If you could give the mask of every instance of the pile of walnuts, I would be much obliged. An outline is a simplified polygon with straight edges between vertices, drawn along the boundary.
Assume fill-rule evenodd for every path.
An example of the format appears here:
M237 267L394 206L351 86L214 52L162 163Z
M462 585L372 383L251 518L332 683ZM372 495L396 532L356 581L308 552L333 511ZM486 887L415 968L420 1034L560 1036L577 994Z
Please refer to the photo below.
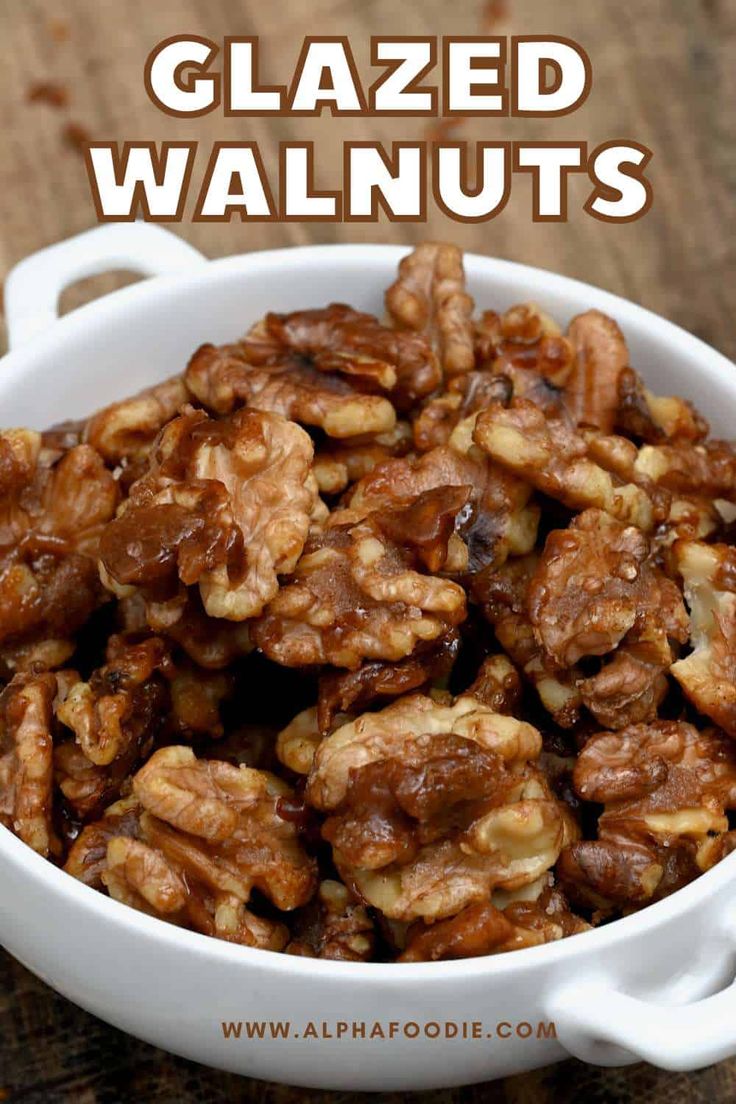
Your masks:
M617 323L594 310L574 318L566 334L534 303L476 314L456 247L426 242L404 259L386 297L385 321L342 304L265 316L236 343L198 348L182 374L74 424L0 434L0 824L84 883L152 916L234 943L316 958L421 961L497 953L570 936L661 899L715 864L736 846L730 818L736 804L736 448L708 438L708 425L686 400L651 395L632 366Z

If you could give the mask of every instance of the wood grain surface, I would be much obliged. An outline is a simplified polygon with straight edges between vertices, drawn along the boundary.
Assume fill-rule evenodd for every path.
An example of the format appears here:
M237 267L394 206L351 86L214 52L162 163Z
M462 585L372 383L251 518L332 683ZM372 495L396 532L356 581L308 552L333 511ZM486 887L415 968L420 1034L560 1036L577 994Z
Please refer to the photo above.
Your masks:
M736 356L733 310L736 245L733 222L736 196L736 65L736 0L505 0L397 0L82 0L0 0L0 276L26 254L93 225L95 218L79 142L86 135L101 139L199 140L196 174L201 176L212 141L253 139L259 143L271 172L278 141L314 139L319 149L317 185L339 186L339 147L348 138L392 140L428 137L426 120L226 119L219 112L194 120L168 118L156 110L145 94L141 70L153 44L174 33L190 32L219 40L226 34L259 34L262 42L261 78L266 84L287 81L304 34L349 34L362 72L366 73L369 34L553 33L571 36L587 48L594 66L593 94L578 113L557 120L493 120L465 122L446 130L449 137L501 139L586 139L591 147L610 138L633 137L655 151L649 172L655 191L655 206L643 220L627 226L606 226L581 212L587 192L582 180L571 179L570 221L566 225L532 224L529 181L516 180L509 205L498 219L480 226L460 225L431 210L428 226L377 224L194 225L186 220L176 230L211 257L284 244L340 240L413 241L425 236L453 238L466 248L564 272L631 298L683 325L732 357ZM179 1104L227 1101L347 1101L351 1095L306 1092L239 1079L176 1059L121 1034L73 1007L0 951L0 1101L109 1103L132 1100ZM736 1097L736 1060L690 1076L663 1073L644 1066L606 1071L571 1062L492 1085L424 1095L428 1103L497 1100L517 1104L569 1101L729 1101ZM65 310L130 278L118 274L81 284L64 296Z

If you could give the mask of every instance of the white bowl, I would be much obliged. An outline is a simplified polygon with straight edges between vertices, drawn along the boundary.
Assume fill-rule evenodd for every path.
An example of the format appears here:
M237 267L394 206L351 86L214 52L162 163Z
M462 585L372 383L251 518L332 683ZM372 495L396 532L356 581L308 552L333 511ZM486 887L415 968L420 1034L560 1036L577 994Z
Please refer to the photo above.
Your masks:
M251 1076L313 1087L372 1090L437 1088L499 1077L544 1065L572 1054L600 1065L620 1065L643 1058L668 1069L694 1069L736 1054L736 985L716 992L733 979L736 957L736 854L663 902L609 926L556 943L493 957L432 964L359 964L308 960L234 946L148 918L73 880L0 827L0 938L7 949L39 977L85 1009L133 1035L198 1061ZM340 300L376 313L404 249L372 245L310 247L238 256L210 263L174 236L153 225L105 226L36 254L16 267L7 280L5 301L12 348L0 369L0 424L41 427L84 413L179 371L199 342L232 340L268 309L288 310ZM720 434L729 435L736 402L736 370L725 358L677 327L618 297L557 275L493 259L473 255L465 258L471 290L480 306L501 307L532 298L562 322L593 306L615 316L628 338L633 363L655 390L692 397ZM130 268L154 276L56 320L57 294L74 279L111 268ZM289 1022L290 1037L257 1039L223 1037L222 1021ZM355 1022L370 1035L378 1021L386 1038L352 1037ZM553 1021L556 1037L537 1026ZM351 1026L337 1039L339 1021ZM319 1037L304 1032L311 1021Z

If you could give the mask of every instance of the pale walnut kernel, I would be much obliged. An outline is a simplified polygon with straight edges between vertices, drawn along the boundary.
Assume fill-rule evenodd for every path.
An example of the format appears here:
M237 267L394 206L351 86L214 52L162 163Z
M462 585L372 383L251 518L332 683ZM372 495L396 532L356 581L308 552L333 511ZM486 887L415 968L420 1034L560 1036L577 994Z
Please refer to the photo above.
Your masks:
M403 329L427 335L433 347L445 375L451 376L471 370L475 364L472 321L473 301L466 291L462 254L456 246L443 243L424 242L418 246L400 262L397 281L388 288L385 297L386 307L395 324Z
M314 450L307 434L299 427L276 415L244 410L218 422L191 409L167 425L153 451L148 473L135 483L120 515L105 531L100 552L106 578L118 586L180 583L198 586L207 615L239 622L258 615L278 590L278 576L292 571L302 550L318 498L310 470Z
M279 761L290 770L297 774L308 775L317 749L323 738L318 721L317 706L312 706L300 712L278 734L276 744L276 754Z

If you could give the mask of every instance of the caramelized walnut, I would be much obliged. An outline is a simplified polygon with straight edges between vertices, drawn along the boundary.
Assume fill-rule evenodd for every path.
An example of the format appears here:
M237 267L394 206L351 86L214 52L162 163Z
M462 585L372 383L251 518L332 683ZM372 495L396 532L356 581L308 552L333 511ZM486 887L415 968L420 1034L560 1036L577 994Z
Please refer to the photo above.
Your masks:
M736 752L728 738L715 730L702 732L683 722L659 721L647 726L633 726L617 733L602 733L590 739L580 753L573 774L576 791L585 800L605 805L598 822L598 840L573 842L561 858L558 872L578 898L604 911L617 907L635 907L671 892L694 877L715 858L710 838L729 831L726 810L733 808L736 797Z
M441 369L429 344L422 335L385 327L372 315L354 310L347 305L334 303L324 309L296 311L286 315L270 313L250 331L241 344L246 359L258 366L279 365L285 356L296 356L324 375L335 377L343 376L355 383L359 390L380 390L388 394L397 408L409 408L418 400L434 391L441 381Z
M412 429L406 421L398 421L392 430L378 434L365 434L338 442L325 443L316 449L313 470L320 492L329 495L337 494L365 476L383 461L395 456L404 456L410 449L412 441Z
M538 556L533 553L510 561L498 569L482 572L472 581L472 592L485 617L494 628L497 640L526 678L535 688L543 705L560 727L571 728L577 723L582 702L577 684L581 676L576 669L556 670L545 662L543 649L534 631L529 612L528 599L530 586L538 565Z
M614 427L619 401L619 386L622 372L628 367L629 359L626 342L618 326L611 318L596 310L592 310L576 317L570 324L568 336L575 350L574 368L565 388L567 406L577 424L592 426L609 434Z
M362 393L348 379L323 373L309 363L285 354L278 364L252 365L239 345L203 345L192 357L186 370L185 381L190 392L204 407L218 414L226 414L245 404L252 408L284 416L303 425L320 427L331 438L351 438L364 433L378 434L391 431L397 422L393 404L384 396Z
M527 399L515 399L510 408L492 407L478 415L473 439L490 457L546 494L576 511L593 507L604 510L613 517L647 531L666 515L665 503L645 479L640 482L624 481L589 457L589 447L584 436L575 431L563 417L547 418L540 408Z
M649 541L638 528L622 525L600 510L587 510L573 519L568 529L550 532L530 587L528 600L530 620L546 654L557 667L573 667L583 656L600 656L610 652L625 638L630 642L645 642L664 666L672 661L669 639L685 641L687 631L686 614L678 588L651 563Z
M689 402L679 397L657 396L647 389L636 372L626 367L619 375L619 392L615 423L618 430L649 444L657 444L667 442L701 442L709 433L708 424Z
M122 614L123 627L131 631L144 632L150 630L175 642L199 668L216 671L225 668L253 650L248 621L241 623L208 617L204 609L198 592L190 591L171 601L158 602L147 600L138 592L120 599L117 610Z
M446 392L426 402L413 420L413 440L418 451L423 452L448 443L456 426L463 420L495 403L508 404L513 392L513 385L507 376L493 374L486 371L470 371L451 379Z
M489 461L472 443L472 418L455 427L448 446L441 446L416 458L404 458L384 462L356 484L348 497L346 514L341 509L334 512L328 524L340 524L343 517L358 519L380 510L383 519L391 507L443 488L467 488L467 495L455 517L455 533L465 547L465 554L456 544L457 566L443 564L446 572L474 573L491 564L500 565L510 555L519 555L530 551L535 542L539 517L539 506L531 500L531 487Z
M431 343L444 374L450 376L470 371L475 363L472 322L473 300L466 292L462 253L455 245L427 242L418 246L400 262L397 281L388 288L385 297L387 311L399 329L426 335Z
M307 801L329 815L322 832L332 844L335 862L344 880L368 902L394 920L437 919L454 914L472 902L485 899L493 885L520 886L535 879L554 862L570 826L540 775L529 766L542 746L538 732L529 725L492 712L472 696L461 697L451 707L421 695L411 695L376 713L366 714L329 735L317 749L307 785Z
M9 671L62 666L74 650L74 636L104 599L95 564L99 534L104 524L114 515L118 492L114 479L90 445L79 445L66 452L41 448L40 436L30 431L10 431L0 434L0 655Z
M693 649L691 654L673 664L671 671L696 709L712 719L731 735L736 737L736 549L722 544L709 545L696 541L678 541L674 546L675 561L684 583L685 595L690 611L690 642Z
M56 690L56 676L48 674L17 674L0 694L0 822L36 852L46 857L59 847L52 828L52 783L53 779L52 718L52 705Z
M154 449L147 474L135 483L121 513L105 530L99 547L105 578L113 588L134 585L162 589L180 583L186 586L198 584L207 615L239 622L258 615L278 590L278 576L292 571L303 548L317 500L316 486L309 472L314 448L304 430L278 416L245 410L217 422L191 408L166 426Z
M428 926L418 922L409 929L406 948L398 961L432 961L473 957L503 952L554 941L589 929L589 925L571 912L560 890L547 887L536 900L510 904L502 910L489 901L471 905L453 917Z
M606 728L618 729L655 720L658 710L668 691L668 684L661 656L651 655L651 649L642 644L620 645L611 659L597 674L579 681L578 685L583 702L598 723Z
M88 682L79 681L70 688L57 710L57 718L75 733L76 741L87 759L96 766L107 766L119 757L128 758L133 751L133 759L151 743L164 722L170 703L165 684L159 673L170 661L164 641L154 637L138 642L111 636L107 651L107 664L93 673Z
M188 397L187 390L182 378L177 376L145 390L135 396L122 400L102 409L89 419L84 429L84 437L108 463L113 465L145 455L163 426L172 419L186 402Z
M513 382L515 391L521 389L525 397L538 399L540 405L559 404L559 393L556 389L565 385L573 368L574 350L570 340L562 336L559 325L535 303L524 303L513 306L502 314L491 311L484 311L475 328L476 360L481 368L504 374Z
M374 926L365 908L353 898L349 891L342 883L329 879L321 882L315 899L291 925L291 939L285 949L286 953L305 957L345 961L369 961L372 955L375 941Z
M397 697L408 692L420 690L435 682L441 682L449 675L459 651L460 639L457 631L453 630L445 636L426 645L419 644L411 655L401 661L390 663L382 661L365 662L355 671L330 671L319 678L318 715L320 732L326 733L332 726L337 713L359 712L382 699Z
M67 864L68 871L83 880L104 885L112 897L142 911L228 941L281 951L289 938L284 924L258 916L247 907L253 888L260 890L280 909L290 910L306 904L315 889L314 865L301 848L294 825L278 816L278 802L291 791L271 774L215 761L197 760L189 748L169 747L155 752L134 779L134 794L129 802L111 808L101 821L86 828L73 848Z
M97 889L103 888L102 876L106 868L108 843L115 837L123 836L135 839L140 836L140 806L135 796L129 796L109 806L99 820L84 827L70 849L64 869L75 878Z
M483 662L473 683L468 687L467 694L475 696L495 713L515 715L521 703L522 685L518 672L505 654L488 656Z
M254 887L261 891L279 908L287 911L306 903L315 888L313 864L301 848L294 825L278 815L279 801L292 793L287 785L270 773L211 760L197 760L190 748L170 747L155 752L133 779L133 790L145 812L142 822L145 838L181 867L187 878L203 881L211 890L234 895L245 903Z
M723 499L729 502L736 502L736 451L730 443L721 441L709 441L702 444L681 443L643 446L639 451L636 463L637 472L654 483L679 495L707 497L711 499Z
M380 526L370 517L354 525L330 528L310 539L290 581L281 587L262 618L253 625L253 639L268 657L288 667L326 663L354 670L365 660L400 660L412 653L418 644L439 639L466 616L465 594L460 586L449 580L420 572L422 547L416 550L395 543L384 535L383 528L390 519L394 530L400 519L394 514L393 518L382 517ZM459 507L452 501L445 531L454 527L454 513ZM435 505L439 521L446 509L440 500ZM437 554L437 545L431 545L433 555Z

